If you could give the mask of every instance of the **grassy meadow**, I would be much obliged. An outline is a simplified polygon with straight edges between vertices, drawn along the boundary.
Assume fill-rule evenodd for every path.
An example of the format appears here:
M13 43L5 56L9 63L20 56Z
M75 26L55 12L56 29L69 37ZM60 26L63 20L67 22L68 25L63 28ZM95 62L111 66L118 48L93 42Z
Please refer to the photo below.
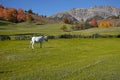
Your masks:
M28 40L16 41L0 41L0 80L120 80L120 54L120 47L119 42L120 44L120 39L118 38L100 38L96 39L53 39L43 43L43 48L39 48L39 43L35 43L35 48L33 51L29 46L29 42Z
M39 43L35 43L35 49L31 49L29 44L30 40L10 40L0 41L0 80L120 80L120 38L80 38L64 39L60 39L56 38L58 39L51 39L47 42L43 41L43 48L39 48ZM37 34L52 35L56 36L64 34L81 35L91 35L97 33L101 35L120 35L120 27L102 28L93 28L84 30L76 31L71 31L70 29L71 25L66 24L67 28L68 26L69 32L64 32L60 29L63 24L47 24L43 25L35 23L13 23L2 21L0 21L0 35L7 35L26 34L30 34L34 33Z
M119 35L120 33L120 27L116 27L104 28L94 28L82 30L76 31L72 31L71 29L71 25L67 24L60 23L48 24L39 25L41 24L38 25L38 23L12 23L4 21L0 21L0 35L8 35L23 34L29 34L33 33L38 34L42 34L52 36L50 35L55 36L56 36L64 34L79 35L90 35L98 33L98 34L103 35ZM66 25L68 28L68 32L65 32L60 29L63 25Z

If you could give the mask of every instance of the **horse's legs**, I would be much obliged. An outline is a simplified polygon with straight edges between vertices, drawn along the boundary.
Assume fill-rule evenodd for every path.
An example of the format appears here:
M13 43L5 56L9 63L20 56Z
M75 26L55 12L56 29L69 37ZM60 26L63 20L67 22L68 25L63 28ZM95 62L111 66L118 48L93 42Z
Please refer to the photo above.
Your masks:
M40 42L40 48L42 48L42 42Z
M34 49L34 41L31 41L32 49Z
M32 41L30 41L29 49L32 45Z
M31 47L32 41L30 41L29 49Z

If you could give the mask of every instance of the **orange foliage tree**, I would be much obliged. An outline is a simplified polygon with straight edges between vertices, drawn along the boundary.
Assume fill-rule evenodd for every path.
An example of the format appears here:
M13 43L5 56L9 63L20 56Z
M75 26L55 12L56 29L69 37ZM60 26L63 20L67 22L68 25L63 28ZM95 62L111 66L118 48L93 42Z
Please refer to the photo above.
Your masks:
M13 8L6 8L5 10L4 8L3 14L4 20L15 22L17 21L17 17L16 19L17 14L17 10Z
M3 18L3 12L4 8L1 4L0 6L0 20L3 20L4 16Z
M112 23L109 21L103 21L99 23L99 27L106 28L108 28L112 26Z
M21 8L17 10L13 8L4 8L1 4L0 7L0 20L4 20L14 22L22 22L28 20L32 20L32 16L31 16L23 11L23 9L21 9Z
M21 8L17 10L17 18L18 22L21 22L26 21L27 16Z

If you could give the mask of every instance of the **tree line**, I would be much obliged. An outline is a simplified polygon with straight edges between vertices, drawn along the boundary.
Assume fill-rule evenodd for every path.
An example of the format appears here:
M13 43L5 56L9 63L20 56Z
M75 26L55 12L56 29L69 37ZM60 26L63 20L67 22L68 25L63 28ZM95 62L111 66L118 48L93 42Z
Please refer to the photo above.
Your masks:
M120 27L120 22L119 24L120 20L119 22L120 18L120 17L115 18L112 16L107 19L99 20L95 18L91 19L92 20L86 21L82 20L81 22L76 22L72 21L72 19L68 17L63 17L61 21L64 23L66 23L60 28L60 29L64 31L68 31L68 28L65 24L71 24L71 29L74 30L81 30L89 28L93 28L97 27L102 28L117 27ZM117 23L116 21L117 19Z
M33 13L31 9L27 11L25 11L21 8L18 9L18 10L14 8L6 8L0 4L0 20L3 20L13 22L18 22L31 21L33 19L31 15Z

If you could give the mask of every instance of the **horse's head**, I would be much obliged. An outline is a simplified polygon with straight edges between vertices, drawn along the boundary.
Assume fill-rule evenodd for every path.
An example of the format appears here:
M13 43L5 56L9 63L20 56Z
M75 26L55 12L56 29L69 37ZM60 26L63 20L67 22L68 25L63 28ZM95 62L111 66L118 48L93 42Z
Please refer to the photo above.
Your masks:
M44 36L44 40L47 41L48 41L48 36Z

